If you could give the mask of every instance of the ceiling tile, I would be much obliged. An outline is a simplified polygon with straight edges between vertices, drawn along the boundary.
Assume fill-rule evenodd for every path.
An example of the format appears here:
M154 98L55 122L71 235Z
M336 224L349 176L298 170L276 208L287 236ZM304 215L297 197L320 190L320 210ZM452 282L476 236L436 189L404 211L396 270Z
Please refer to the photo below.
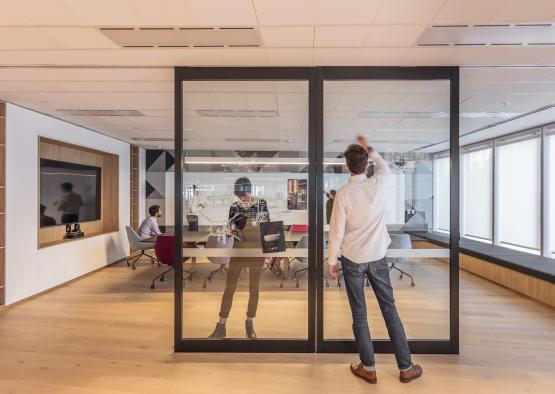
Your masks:
M89 24L95 26L136 26L140 25L140 21L130 8L129 8L124 0L62 0L62 2L78 16Z
M315 24L316 18L316 0L253 0L257 17L260 25L311 25Z
M246 101L249 109L254 110L277 110L277 104L276 95L273 93L243 93L244 98Z
M496 64L505 64L510 65L510 64L533 65L555 65L555 50L552 46L542 47L521 46L519 47L512 47L508 48L493 59Z
M360 48L314 48L314 60L313 62L315 66L336 65L351 65L356 64L360 52Z
M312 48L271 48L267 50L269 65L282 66L309 66L313 64L313 52L314 52Z
M490 0L486 1L480 0L448 0L438 13L434 19L434 23L486 23L491 22L494 18L503 8L509 4L511 0Z
M94 28L80 27L46 27L41 29L48 35L53 38L65 48L72 49L91 49L118 48L120 47Z
M265 48L241 49L243 48L227 48L221 50L221 54L223 58L225 64L231 66L242 66L247 65L251 66L260 65L268 65L268 60Z
M0 27L0 49L17 49L21 50L36 49L60 49L65 47L62 44L58 42L51 36L47 34L43 28L33 27ZM4 58L8 59L9 57Z
M315 31L314 47L326 47L330 48L337 47L361 47L364 43L369 30L369 25L364 25L360 26L316 26Z
M400 65L408 49L404 48L363 48L357 61L356 65Z
M493 19L500 22L543 22L555 20L555 1L551 0L528 0L524 1L520 0L511 0L508 5L499 12Z
M381 1L379 0L344 0L340 1L334 0L321 0L318 2L317 11L316 24L323 25L341 25L372 24L375 17Z
M59 0L19 0L15 1L3 1L0 5L10 13L23 21L28 25L48 25L52 26L75 25L82 25L86 23Z
M400 23L415 24L430 23L444 4L445 0L420 0L416 1L412 0L389 0L383 2L379 10L375 20L375 24L402 24Z
M142 25L159 26L197 26L198 22L188 1L180 0L159 0L155 1L149 0L126 0L127 4L140 20Z
M261 31L264 47L275 47L290 48L299 47L312 48L314 43L314 26L302 26L280 27L262 27Z
M428 47L415 47L409 49L406 55L403 59L403 63L407 65L412 65L416 66L421 65L443 65L447 60L455 51L455 47L436 47L432 48Z
M256 26L258 23L254 9L253 4L251 0L189 0L190 5L196 17L198 23L202 25L215 26Z
M495 64L495 58L505 51L507 48L502 47L482 46L469 46L465 47L457 47L451 56L446 60L446 64L453 65L474 65Z
M369 47L385 47L389 48L394 47L412 47L414 43L426 26L427 25L372 25L364 46Z

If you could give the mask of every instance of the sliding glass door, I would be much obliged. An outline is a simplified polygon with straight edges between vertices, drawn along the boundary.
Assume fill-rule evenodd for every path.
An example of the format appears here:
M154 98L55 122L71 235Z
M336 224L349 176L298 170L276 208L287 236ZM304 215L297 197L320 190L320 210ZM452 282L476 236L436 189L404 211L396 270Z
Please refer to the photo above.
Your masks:
M349 144L355 143L359 135L365 136L374 150L385 160L386 174L375 173L377 163L371 162L369 181L381 185L385 200L384 219L391 242L386 256L396 307L403 322L405 333L413 351L452 352L456 347L456 320L458 297L456 290L457 262L457 241L450 243L457 236L458 218L458 178L452 172L458 167L456 145L450 143L454 125L451 121L453 116L457 120L457 106L451 108L451 74L446 70L390 69L385 73L379 69L343 69L324 69L323 82L323 185L329 199L323 206L323 257L327 256L327 241L329 210L333 210L333 194L350 182L350 174L342 155ZM332 280L325 265L322 271L323 279L318 298L319 324L318 349L324 351L355 351L351 324L352 320L342 271L339 280ZM366 282L365 290L368 322L375 348L379 351L390 351L388 332L380 309L387 307L379 303L372 280Z
M185 68L181 73L183 80L179 88L182 102L176 109L182 112L182 164L179 174L182 184L175 189L182 191L182 229L184 268L180 293L182 297L181 314L180 348L184 350L243 351L310 351L309 340L313 328L309 326L309 311L314 309L309 294L314 292L309 252L310 237L309 206L314 188L309 165L309 83L307 70L249 72L211 72L192 74Z
M333 280L327 273L327 240L329 215L333 208L333 193L350 181L341 152L362 133L385 159L390 173L384 181L387 204L385 218L392 243L387 253L397 303L413 352L457 352L458 344L458 160L449 158L458 157L458 118L458 70L454 68L398 68L318 67L314 68L177 68L175 84L176 137L175 192L175 247L177 268L175 286L175 351L260 352L350 352L355 350L349 309L343 279ZM447 231L435 232L434 204L437 182L433 160L447 156L448 165L440 180L448 188L444 212ZM370 286L366 290L369 320L377 352L391 351L377 302Z

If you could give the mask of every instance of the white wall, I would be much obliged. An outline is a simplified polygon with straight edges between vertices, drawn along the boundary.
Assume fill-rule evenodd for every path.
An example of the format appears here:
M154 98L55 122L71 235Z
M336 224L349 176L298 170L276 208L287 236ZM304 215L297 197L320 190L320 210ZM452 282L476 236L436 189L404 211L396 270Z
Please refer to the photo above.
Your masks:
M130 211L129 202L130 145L125 143L92 131L7 103L6 110L6 144L7 148L6 165L6 304L10 304L63 283L123 258L128 254L129 247L125 232L125 226L129 224ZM37 237L38 215L38 136L47 137L119 155L119 232L96 236L45 248L39 250Z

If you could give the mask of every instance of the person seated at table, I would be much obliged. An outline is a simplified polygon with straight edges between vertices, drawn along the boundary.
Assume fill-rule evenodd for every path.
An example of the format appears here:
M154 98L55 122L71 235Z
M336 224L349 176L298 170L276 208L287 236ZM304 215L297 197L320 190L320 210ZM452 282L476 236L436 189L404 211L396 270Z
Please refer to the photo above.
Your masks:
M233 248L254 248L261 249L260 221L270 221L266 199L254 198L251 194L252 186L250 180L244 176L235 180L234 193L239 199L230 206L228 223L236 238ZM259 297L260 278L264 262L264 257L231 257L227 273L225 290L222 298L219 319L214 330L208 338L226 338L226 323L232 306L233 298L241 272L244 268L248 267L249 275L249 298L245 324L247 338L256 340L256 334L253 325L253 320L256 315Z
M144 219L139 228L139 236L143 238L157 237L161 233L157 221L158 218L162 217L163 211L159 205L153 205L149 207L149 211L150 217Z

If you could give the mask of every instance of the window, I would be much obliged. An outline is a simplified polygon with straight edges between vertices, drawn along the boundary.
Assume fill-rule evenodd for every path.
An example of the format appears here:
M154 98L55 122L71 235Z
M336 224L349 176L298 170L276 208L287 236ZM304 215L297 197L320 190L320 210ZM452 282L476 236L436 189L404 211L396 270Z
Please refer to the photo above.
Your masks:
M447 157L436 157L434 160L434 210L433 227L435 231L450 232L450 159L448 155Z
M553 202L555 198L555 134L550 134L545 137L544 141L546 145L546 153L544 169L545 169L547 182L546 189L547 193L544 197L547 217L546 224L546 228L548 236L545 238L547 243L548 243L546 253L547 257L555 258L555 208Z
M495 194L496 198L498 221L496 225L498 232L497 238L500 245L512 248L539 251L540 245L540 140L535 133L532 137L513 138L507 141L500 141L496 151L497 158L496 165L497 187Z
M462 232L462 236L476 239L482 241L492 241L492 147L483 147L482 149L464 152L462 156Z

